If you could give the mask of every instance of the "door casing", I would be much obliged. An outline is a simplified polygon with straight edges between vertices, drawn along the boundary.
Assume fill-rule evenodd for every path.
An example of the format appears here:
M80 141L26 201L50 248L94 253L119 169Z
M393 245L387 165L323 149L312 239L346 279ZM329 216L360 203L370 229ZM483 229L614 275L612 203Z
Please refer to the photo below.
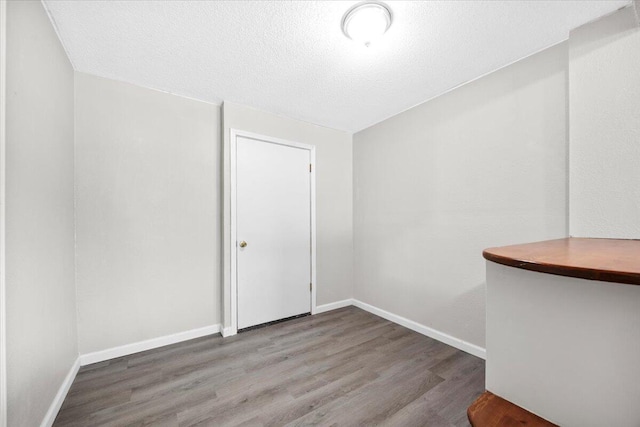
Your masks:
M227 337L237 334L237 251L237 216L237 186L237 138L242 137L264 142L292 147L309 151L311 168L310 178L311 188L310 192L311 198L311 281L312 285L311 294L311 315L316 313L316 294L317 290L316 281L316 204L315 189L316 185L315 178L316 171L315 158L315 146L258 134L236 129L230 129L230 205L230 239L228 248L230 255L230 313L231 323L229 327L225 328L223 336Z
M6 68L7 3L5 0L0 0L0 427L5 427L7 423L7 363L6 358L7 354L6 347L6 293L5 242L5 212L6 200L5 193L6 179L5 175L6 169Z

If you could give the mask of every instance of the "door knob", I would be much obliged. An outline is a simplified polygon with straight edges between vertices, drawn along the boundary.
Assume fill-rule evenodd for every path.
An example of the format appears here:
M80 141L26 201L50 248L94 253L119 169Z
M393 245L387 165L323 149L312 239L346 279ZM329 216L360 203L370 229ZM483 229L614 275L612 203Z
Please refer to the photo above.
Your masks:
M243 248L247 246L247 245L246 241L241 241L239 244L240 247Z

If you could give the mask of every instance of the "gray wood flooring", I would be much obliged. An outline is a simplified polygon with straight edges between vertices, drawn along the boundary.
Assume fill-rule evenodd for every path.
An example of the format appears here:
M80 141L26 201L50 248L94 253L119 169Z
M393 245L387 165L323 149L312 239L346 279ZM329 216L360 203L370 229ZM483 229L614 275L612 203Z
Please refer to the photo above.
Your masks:
M319 315L300 318L223 339L219 336L206 337L83 367L75 380L55 422L55 426L303 426L307 425L340 426L467 426L466 409L484 390L484 361L354 307L348 307Z

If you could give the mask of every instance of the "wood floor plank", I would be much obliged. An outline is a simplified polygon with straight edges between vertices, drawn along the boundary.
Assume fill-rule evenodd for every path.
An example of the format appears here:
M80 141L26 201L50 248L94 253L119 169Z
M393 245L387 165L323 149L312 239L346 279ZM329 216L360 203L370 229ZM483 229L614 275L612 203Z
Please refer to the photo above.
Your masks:
M352 391L359 389L371 381L375 380L379 376L375 373L367 369L363 369L337 378L333 381L325 381L325 384L321 387L311 390L283 407L273 408L269 411L262 412L260 417L265 426L282 426L298 419L310 412L322 407L329 403L340 399Z
M356 426L369 425L450 427L466 424L466 409L484 390L484 361L386 320L354 307L347 307L318 315L300 318L243 333L226 339L218 336L205 337L95 364L81 369L55 421L55 426L284 426L321 425Z

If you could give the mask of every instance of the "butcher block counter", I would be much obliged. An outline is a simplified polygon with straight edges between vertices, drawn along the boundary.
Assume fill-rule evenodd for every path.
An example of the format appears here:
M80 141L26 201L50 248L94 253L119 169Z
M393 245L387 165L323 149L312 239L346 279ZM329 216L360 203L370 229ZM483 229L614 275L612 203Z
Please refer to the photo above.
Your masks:
M518 268L557 275L626 284L640 285L640 240L601 239L587 238L564 238L560 239L532 243L486 249L483 253L485 259L497 263Z
M640 426L640 285L640 240L566 238L547 241L486 249L483 254L487 261L487 360L486 387L488 391L553 423L563 426Z

